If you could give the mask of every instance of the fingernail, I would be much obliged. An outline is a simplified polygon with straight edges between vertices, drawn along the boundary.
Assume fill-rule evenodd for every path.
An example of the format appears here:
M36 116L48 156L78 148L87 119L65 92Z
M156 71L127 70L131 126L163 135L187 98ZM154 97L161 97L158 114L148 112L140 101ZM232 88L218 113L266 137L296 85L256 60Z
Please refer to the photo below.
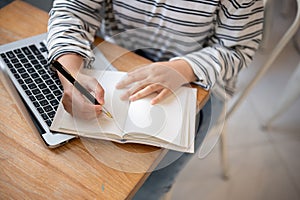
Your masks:
M155 98L154 100L153 98L150 102L151 105L154 105L156 102Z
M135 100L134 96L130 96L129 99L131 101L135 101Z

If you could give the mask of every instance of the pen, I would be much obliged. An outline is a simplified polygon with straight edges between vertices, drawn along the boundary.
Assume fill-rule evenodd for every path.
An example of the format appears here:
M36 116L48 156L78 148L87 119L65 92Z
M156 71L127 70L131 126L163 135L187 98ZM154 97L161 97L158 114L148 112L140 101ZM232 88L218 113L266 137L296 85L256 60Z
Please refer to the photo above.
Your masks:
M51 64L54 68L60 72L70 83L72 83L75 88L83 95L92 103L95 105L100 105L100 104L95 97L88 92L65 68L57 61L52 61ZM102 110L109 118L113 118L111 114L107 110L104 106L102 106Z

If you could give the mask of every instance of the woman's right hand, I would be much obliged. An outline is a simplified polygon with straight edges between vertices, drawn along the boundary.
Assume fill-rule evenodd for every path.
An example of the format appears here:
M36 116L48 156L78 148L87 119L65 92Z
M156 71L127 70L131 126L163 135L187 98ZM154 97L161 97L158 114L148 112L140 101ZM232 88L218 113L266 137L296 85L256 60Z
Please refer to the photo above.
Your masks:
M85 119L90 119L98 117L102 112L102 104L104 104L104 90L96 79L92 77L79 73L80 68L83 62L83 58L79 55L75 54L67 54L62 56L57 59L61 64L67 68L67 69L78 82L90 92L94 95L97 100L101 105L94 105L81 94L75 87L58 72L59 77L64 89L62 100L63 105L66 111L70 113L72 116Z

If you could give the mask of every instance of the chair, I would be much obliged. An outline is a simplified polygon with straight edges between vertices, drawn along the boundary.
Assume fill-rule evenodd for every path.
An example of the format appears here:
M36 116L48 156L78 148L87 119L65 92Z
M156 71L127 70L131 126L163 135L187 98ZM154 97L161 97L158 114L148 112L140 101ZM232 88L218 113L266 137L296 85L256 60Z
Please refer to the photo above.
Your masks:
M220 137L219 144L220 142L220 148L221 160L223 179L227 180L229 177L229 169L228 154L227 147L226 126L226 122L232 115L237 109L251 90L257 83L267 71L276 58L294 35L299 28L300 20L300 0L296 0L297 4L297 13L293 23L289 28L287 32L285 33L281 39L273 49L268 59L261 68L242 93L226 113L225 108L222 114L225 114L225 117L221 117L220 119L224 119L224 121L219 120L217 125L224 124ZM264 41L268 41L269 33L270 26L268 25L264 27ZM171 190L162 198L165 200L170 200L172 191ZM270 14L266 12L266 19L269 23L272 18ZM265 0L265 6L268 7L269 5L269 1ZM297 73L299 76L300 66L299 65ZM294 80L298 80L298 75ZM263 46L265 43L263 41ZM289 84L293 84L292 82ZM298 90L299 93L299 87ZM300 84L295 84L298 85Z
M225 123L232 115L237 109L252 89L263 76L271 66L271 65L286 45L291 39L295 34L299 28L300 22L300 0L296 0L297 6L297 11L296 16L292 24L287 31L279 41L272 51L268 59L260 69L255 76L250 82L245 89L234 103L227 112L225 119ZM293 76L289 82L288 85L289 88L284 95L284 97L290 97L285 99L282 99L280 105L281 105L267 123L267 126L278 116L280 112L291 104L300 94L300 90L299 86L300 72L300 63ZM229 176L229 167L227 155L226 136L226 132L224 129L221 134L220 140L221 150L221 157L223 172L223 177L227 179ZM268 38L269 31L268 33L269 26L266 26L264 32L266 30ZM270 18L267 18L269 23ZM266 5L268 7L268 0ZM292 84L295 87L291 87Z

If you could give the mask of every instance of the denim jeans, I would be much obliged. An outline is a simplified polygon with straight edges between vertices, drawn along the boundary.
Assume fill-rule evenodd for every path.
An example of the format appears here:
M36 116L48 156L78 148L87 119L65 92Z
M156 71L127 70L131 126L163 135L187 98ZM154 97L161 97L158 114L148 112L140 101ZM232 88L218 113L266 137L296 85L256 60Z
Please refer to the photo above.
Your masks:
M173 184L178 174L192 157L192 156L196 156L196 153L193 154L189 153L183 153L175 151L170 150L156 168L149 176L145 182L137 192L133 198L135 200L159 200L163 195L169 191ZM209 128L215 123L218 117L221 113L224 106L224 102L218 99L212 94L210 98L201 111L197 114L196 119L195 149L195 153L199 149L207 133Z

